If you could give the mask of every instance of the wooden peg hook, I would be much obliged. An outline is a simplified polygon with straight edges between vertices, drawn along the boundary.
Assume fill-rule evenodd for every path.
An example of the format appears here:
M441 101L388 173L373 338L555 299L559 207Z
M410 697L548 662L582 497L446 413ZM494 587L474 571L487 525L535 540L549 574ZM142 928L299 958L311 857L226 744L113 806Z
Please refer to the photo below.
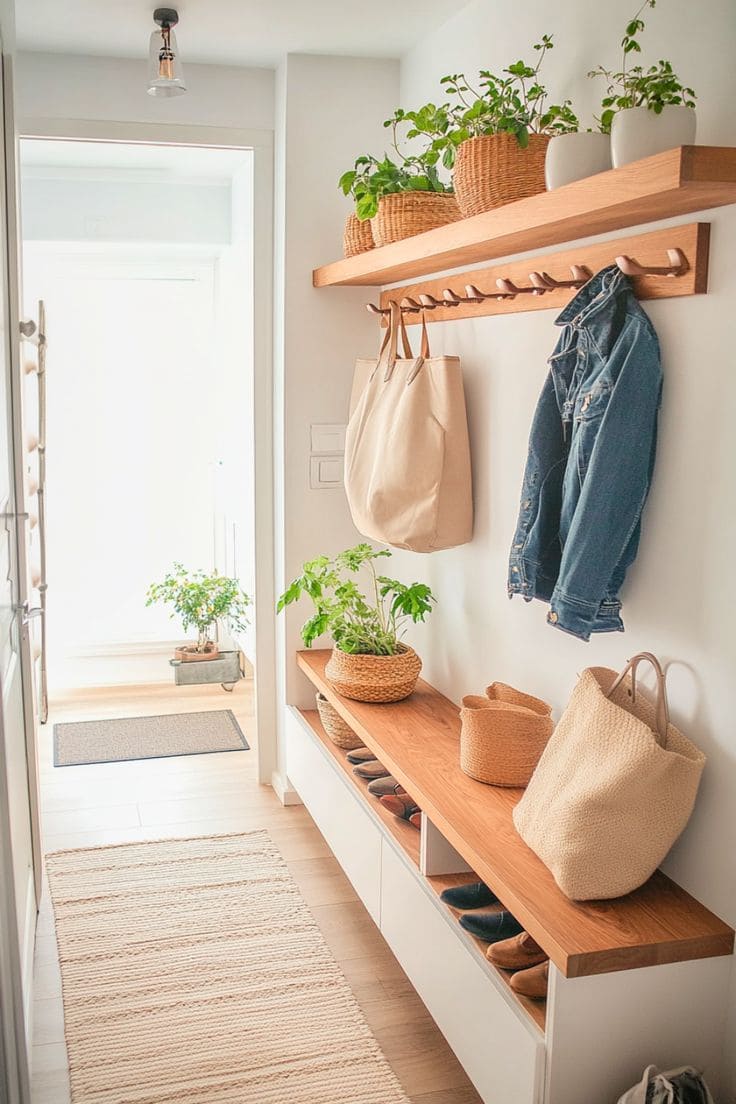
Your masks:
M687 258L680 248L666 250L670 264L666 266L642 266L634 259L626 255L616 257L615 262L622 272L631 277L639 277L649 275L657 275L675 277L685 274L689 269Z

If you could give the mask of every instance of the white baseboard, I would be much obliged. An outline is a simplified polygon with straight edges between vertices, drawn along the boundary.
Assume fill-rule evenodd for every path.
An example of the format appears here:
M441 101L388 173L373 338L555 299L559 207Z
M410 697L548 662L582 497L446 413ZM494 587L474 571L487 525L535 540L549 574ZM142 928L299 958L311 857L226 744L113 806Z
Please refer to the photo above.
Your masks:
M271 784L282 805L286 806L301 805L302 801L297 792L292 788L288 778L283 777L279 771L274 771L271 778Z

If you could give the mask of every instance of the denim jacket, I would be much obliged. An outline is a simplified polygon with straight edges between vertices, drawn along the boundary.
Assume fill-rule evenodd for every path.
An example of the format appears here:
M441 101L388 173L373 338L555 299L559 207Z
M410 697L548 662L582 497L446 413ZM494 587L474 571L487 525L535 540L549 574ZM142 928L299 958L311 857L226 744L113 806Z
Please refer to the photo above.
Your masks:
M528 601L535 597L550 603L547 622L586 641L592 632L623 631L618 592L638 549L642 512L652 476L662 380L658 339L649 319L636 300L628 278L614 265L602 270L584 286L555 321L562 329L532 423L519 518L510 554L508 593L521 595Z

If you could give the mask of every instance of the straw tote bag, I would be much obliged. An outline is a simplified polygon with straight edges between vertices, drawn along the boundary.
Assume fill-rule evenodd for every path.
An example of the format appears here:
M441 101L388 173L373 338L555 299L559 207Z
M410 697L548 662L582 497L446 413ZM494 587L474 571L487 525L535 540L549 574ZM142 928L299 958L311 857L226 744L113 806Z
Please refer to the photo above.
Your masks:
M418 552L431 552L463 544L472 539L472 489L468 427L459 357L431 357L424 318L422 322L422 344L420 356L413 357L398 303L392 303L389 323L377 360L360 359L356 362L350 417L346 435L345 488L354 524L361 533L375 541ZM398 357L399 336L402 341L404 357Z
M685 827L692 811L706 757L669 721L664 676L657 659L648 652L635 656L620 675L606 668L585 669L523 795L512 816L520 836L550 869L562 891L573 900L616 898L636 889L652 875ZM636 667L643 658L654 664L658 682L657 707L636 693Z

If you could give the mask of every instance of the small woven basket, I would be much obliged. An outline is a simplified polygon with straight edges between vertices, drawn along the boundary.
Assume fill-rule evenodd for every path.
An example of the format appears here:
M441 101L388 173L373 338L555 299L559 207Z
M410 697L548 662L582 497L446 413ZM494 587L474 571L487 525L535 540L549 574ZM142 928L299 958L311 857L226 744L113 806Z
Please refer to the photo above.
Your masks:
M324 672L332 686L343 696L362 702L383 703L401 700L409 696L414 690L422 665L421 660L413 649L402 644L397 655L385 656L358 654L347 654L334 647Z
M326 733L334 744L348 752L362 746L363 742L343 719L328 700L319 691L316 695L316 702L319 715Z
M368 219L360 221L354 213L350 213L346 219L343 237L343 248L345 257L351 257L372 250L375 245L372 232L371 221Z
M458 147L453 177L453 182L458 204L463 217L469 217L545 191L545 159L550 136L530 134L528 148L520 147L515 135L502 133L467 139Z
M383 246L459 220L462 216L454 195L449 193L409 191L387 195L380 198L377 215L372 219L373 237L376 246Z
M461 712L460 760L462 770L471 777L487 784L509 787L523 787L527 785L553 730L550 705L541 700L502 683L494 683L486 689L486 697L473 695L464 697Z

